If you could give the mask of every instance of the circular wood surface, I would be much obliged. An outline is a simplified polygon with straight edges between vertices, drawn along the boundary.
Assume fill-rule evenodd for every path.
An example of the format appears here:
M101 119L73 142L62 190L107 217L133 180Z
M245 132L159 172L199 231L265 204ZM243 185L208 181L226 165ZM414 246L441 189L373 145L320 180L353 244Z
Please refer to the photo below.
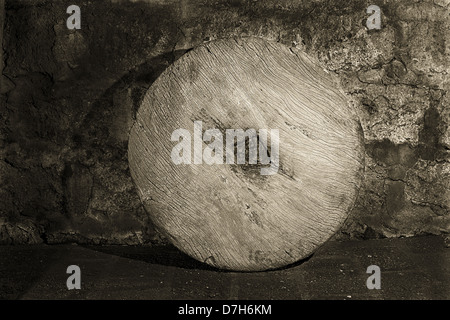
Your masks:
M283 267L309 256L341 227L354 203L362 180L364 165L363 136L359 121L334 77L322 69L312 58L301 52L278 43L256 38L218 40L203 44L187 53L165 70L149 89L138 111L136 121L130 133L128 154L131 173L141 199L154 224L176 247L198 260L222 269L252 271ZM223 134L223 146L225 150L227 129L267 129L267 148L271 147L273 129L278 130L279 136L277 173L269 175L261 175L261 168L271 166L259 164L220 164L194 163L194 121L202 121L202 130L217 129ZM175 164L171 157L172 150L181 140L171 141L172 133L178 129L186 129L191 135L191 164ZM276 147L270 152L274 163ZM211 141L202 143L202 152Z

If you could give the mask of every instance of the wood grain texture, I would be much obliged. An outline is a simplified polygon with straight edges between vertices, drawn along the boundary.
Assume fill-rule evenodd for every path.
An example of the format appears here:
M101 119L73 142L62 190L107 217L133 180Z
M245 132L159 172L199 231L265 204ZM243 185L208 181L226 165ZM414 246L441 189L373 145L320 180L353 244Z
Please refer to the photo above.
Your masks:
M218 268L251 271L271 269L286 266L310 255L340 228L353 205L363 176L364 162L362 131L358 120L335 79L304 53L277 43L255 38L221 40L206 43L187 53L165 70L148 91L137 114L137 119L130 133L128 154L131 173L141 199L156 226L177 247L191 256ZM279 172L274 175L264 176L244 165L173 164L170 152L176 143L169 140L173 131L181 127L193 132L193 123L197 120L203 121L203 129L279 129Z

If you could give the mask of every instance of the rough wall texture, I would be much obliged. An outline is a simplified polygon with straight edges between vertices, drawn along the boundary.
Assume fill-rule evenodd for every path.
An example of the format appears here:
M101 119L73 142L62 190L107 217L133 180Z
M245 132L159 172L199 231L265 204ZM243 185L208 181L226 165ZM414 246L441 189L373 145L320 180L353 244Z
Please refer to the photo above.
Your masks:
M255 35L297 47L318 58L329 71L337 74L359 113L364 131L366 147L366 166L365 181L358 200L338 238L376 238L448 233L450 228L450 132L449 128L450 114L450 4L449 0L351 1L191 1L76 1L81 10L81 30L67 30L66 25L68 1L44 1L6 0L3 37L4 65L1 84L0 137L0 243L57 243L61 242L138 244L164 241L153 228L138 198L130 177L126 153L128 134L144 92L164 69L187 50L200 43L218 38ZM371 4L380 5L382 12L382 30L367 30L365 23L368 16L365 9Z

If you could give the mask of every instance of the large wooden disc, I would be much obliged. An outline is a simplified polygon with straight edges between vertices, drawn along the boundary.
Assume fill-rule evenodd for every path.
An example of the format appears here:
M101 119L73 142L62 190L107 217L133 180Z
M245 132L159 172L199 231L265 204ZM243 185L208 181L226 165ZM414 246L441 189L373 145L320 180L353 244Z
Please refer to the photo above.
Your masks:
M364 165L362 131L358 120L335 79L304 53L277 43L255 38L222 40L206 43L187 53L165 70L148 91L137 114L137 119L130 133L128 154L131 173L142 201L157 228L177 247L194 258L219 268L250 271L271 269L288 265L308 256L335 233L343 223L354 203L362 178ZM171 135L177 129L186 129L191 133L192 159L194 158L194 121L202 121L202 130L219 129L222 133L225 147L225 129L267 129L270 137L271 129L279 129L279 165L277 174L263 176L260 172L261 164L193 164L175 164L171 157L172 150L181 140L171 141ZM201 142L204 149L210 142Z

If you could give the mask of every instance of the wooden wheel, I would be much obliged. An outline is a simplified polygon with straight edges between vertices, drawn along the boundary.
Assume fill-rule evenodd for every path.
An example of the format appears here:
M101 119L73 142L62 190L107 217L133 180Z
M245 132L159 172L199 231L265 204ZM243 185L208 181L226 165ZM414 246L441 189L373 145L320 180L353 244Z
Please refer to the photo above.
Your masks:
M288 265L308 256L335 233L343 223L354 203L363 175L364 159L362 131L358 120L335 79L305 54L280 44L256 38L220 40L204 44L187 53L165 70L149 89L137 114L137 118L130 134L128 155L131 173L141 199L156 226L177 247L194 258L219 268L250 271L271 269ZM247 159L244 164L226 164L226 129L256 129L258 142L264 141L260 129L266 129L268 138L266 146L273 160L269 165L249 163L250 142L246 143ZM203 154L212 140L195 142L194 121L202 124L200 139L208 129L217 129L222 135L224 163L207 164L204 159L195 158L195 148L201 146ZM192 164L175 164L171 157L177 143L191 139L191 154L182 153ZM181 128L189 131L190 135L172 142L172 133ZM272 166L277 173L264 175L261 169ZM278 145L271 145L275 138L270 134L278 130ZM277 165L273 167L275 154L275 147L279 147ZM213 156L221 155L217 146Z

